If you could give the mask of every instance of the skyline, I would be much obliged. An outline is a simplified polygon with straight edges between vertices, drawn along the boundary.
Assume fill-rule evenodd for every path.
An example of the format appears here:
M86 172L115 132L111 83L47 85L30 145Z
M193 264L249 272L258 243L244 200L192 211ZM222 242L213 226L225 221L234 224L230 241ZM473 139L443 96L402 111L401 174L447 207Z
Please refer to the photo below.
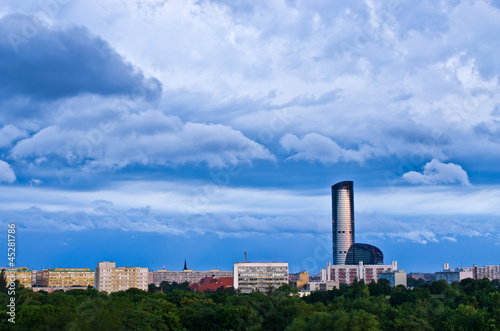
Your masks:
M18 266L55 267L77 261L75 267L94 261L115 260L119 265L175 266L186 260L197 270L240 262L245 250L252 261L289 262L291 268L318 265L319 271L331 257L331 226L330 185L343 180L355 181L355 213L357 241L373 244L383 250L385 262L396 260L405 271L439 271L444 261L456 266L500 264L500 124L499 55L500 5L499 1L394 1L383 4L360 0L349 4L299 1L117 1L7 1L0 6L0 226L6 230L9 221L18 223ZM6 239L0 236L0 246L6 247Z

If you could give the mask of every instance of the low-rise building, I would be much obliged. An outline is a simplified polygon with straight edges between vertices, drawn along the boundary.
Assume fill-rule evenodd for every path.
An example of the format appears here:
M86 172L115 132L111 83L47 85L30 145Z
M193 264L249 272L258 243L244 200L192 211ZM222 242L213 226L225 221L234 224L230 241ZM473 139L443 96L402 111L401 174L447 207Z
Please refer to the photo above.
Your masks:
M221 288L226 289L233 286L233 277L224 277L218 278L210 277L206 277L202 279L197 283L193 283L188 287L193 291L199 291L203 292L208 291L214 292Z
M109 293L120 291L124 291L130 288L138 288L147 291L148 287L148 268L136 267L116 267L116 262L99 262L95 271L95 286L98 291L105 291Z
M306 291L312 292L315 291L327 291L332 290L335 288L339 288L339 282L331 281L322 281L318 282L308 282L306 285Z
M229 277L233 278L233 271L222 271L218 269L214 269L206 271L197 271L190 269L186 269L182 271L171 271L167 270L149 271L149 283L160 287L161 282L166 281L170 283L176 282L177 283L181 283L188 282L189 284L198 283L202 279L208 277L218 278Z
M466 270L462 268L454 269L450 269L449 265L448 263L444 263L443 271L441 272L437 272L435 273L436 277L436 281L443 280L444 280L449 284L453 283L454 281L459 282L464 279L469 278L474 278L472 270Z
M235 263L234 266L233 285L235 289L239 289L241 293L250 293L253 291L267 292L269 288L277 288L284 284L288 284L288 263L257 263L246 262L242 263Z
M295 274L289 274L289 284L293 286L293 288L294 288L300 291L301 290L305 289L306 284L309 282L309 274L307 271L303 271Z
M52 269L46 269L42 270L42 278L41 283L42 287L83 287L94 286L94 272L88 268L56 268ZM30 280L32 279L32 275L30 272Z
M387 271L383 272L378 275L378 280L383 279L385 279L389 281L389 286L394 287L400 285L407 287L407 274L403 271L405 270L390 270L392 271Z

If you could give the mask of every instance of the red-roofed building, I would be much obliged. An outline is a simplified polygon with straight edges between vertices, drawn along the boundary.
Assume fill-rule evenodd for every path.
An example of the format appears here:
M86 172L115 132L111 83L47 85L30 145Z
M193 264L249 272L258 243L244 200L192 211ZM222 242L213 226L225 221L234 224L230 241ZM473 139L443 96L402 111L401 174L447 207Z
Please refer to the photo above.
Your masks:
M194 291L200 291L204 292L207 291L211 291L215 292L218 289L222 287L224 289L228 288L233 286L233 277L222 277L217 279L212 277L206 277L202 279L201 278L200 282L191 284L189 288Z

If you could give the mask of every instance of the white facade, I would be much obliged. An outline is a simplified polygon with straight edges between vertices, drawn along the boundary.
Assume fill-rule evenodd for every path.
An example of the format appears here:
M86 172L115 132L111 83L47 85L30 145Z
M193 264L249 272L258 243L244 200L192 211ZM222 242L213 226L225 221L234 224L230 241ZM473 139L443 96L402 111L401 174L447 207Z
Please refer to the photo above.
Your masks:
M330 265L330 279L326 279L328 280L346 284L351 284L356 281L364 280L365 284L371 283L372 281L377 282L379 274L384 273L382 272L397 270L397 261L393 261L391 265L365 265L361 262L357 265Z
M95 288L99 291L105 291L109 293L119 291L124 291L130 288L136 288L147 291L148 287L148 268L132 267L116 267L116 262L99 262L97 267L95 270Z
M271 287L277 288L284 284L288 284L288 263L235 263L233 271L233 285L235 289L239 289L243 293L250 293L253 291L265 292Z

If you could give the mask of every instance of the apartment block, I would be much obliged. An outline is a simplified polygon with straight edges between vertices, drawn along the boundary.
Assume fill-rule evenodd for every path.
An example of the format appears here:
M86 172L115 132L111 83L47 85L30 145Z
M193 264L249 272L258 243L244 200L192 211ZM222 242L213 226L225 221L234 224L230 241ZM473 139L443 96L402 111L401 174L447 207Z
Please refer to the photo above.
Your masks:
M95 271L95 286L98 291L105 291L109 293L120 291L124 291L130 288L136 288L144 290L148 290L148 268L134 267L116 267L116 262L99 262Z
M16 280L19 281L20 285L21 285L26 288L32 288L32 271L25 267L20 267L22 268L1 268L5 270L6 281Z
M88 268L57 268L53 269L46 269L42 270L41 281L41 287L83 287L94 286L94 272ZM32 275L30 272L30 280L32 279Z
M380 274L385 272L389 272L397 270L397 261L393 261L391 265L383 265L379 264L371 265L365 265L362 260L356 265L332 265L329 261L326 272L322 272L323 277L327 277L321 281L333 281L345 284L351 284L355 281L364 280L365 284L368 284L372 282L377 282Z
M241 293L250 293L254 291L266 292L270 287L277 288L284 284L288 284L288 263L248 263L235 263L234 266L233 285L235 289L239 289Z
M161 282L166 281L170 283L176 282L177 283L182 283L187 282L190 284L198 283L202 279L208 277L216 278L220 278L233 277L233 271L222 271L218 269L214 269L207 271L197 271L190 269L186 269L182 271L171 271L167 270L149 271L149 283L160 287Z

